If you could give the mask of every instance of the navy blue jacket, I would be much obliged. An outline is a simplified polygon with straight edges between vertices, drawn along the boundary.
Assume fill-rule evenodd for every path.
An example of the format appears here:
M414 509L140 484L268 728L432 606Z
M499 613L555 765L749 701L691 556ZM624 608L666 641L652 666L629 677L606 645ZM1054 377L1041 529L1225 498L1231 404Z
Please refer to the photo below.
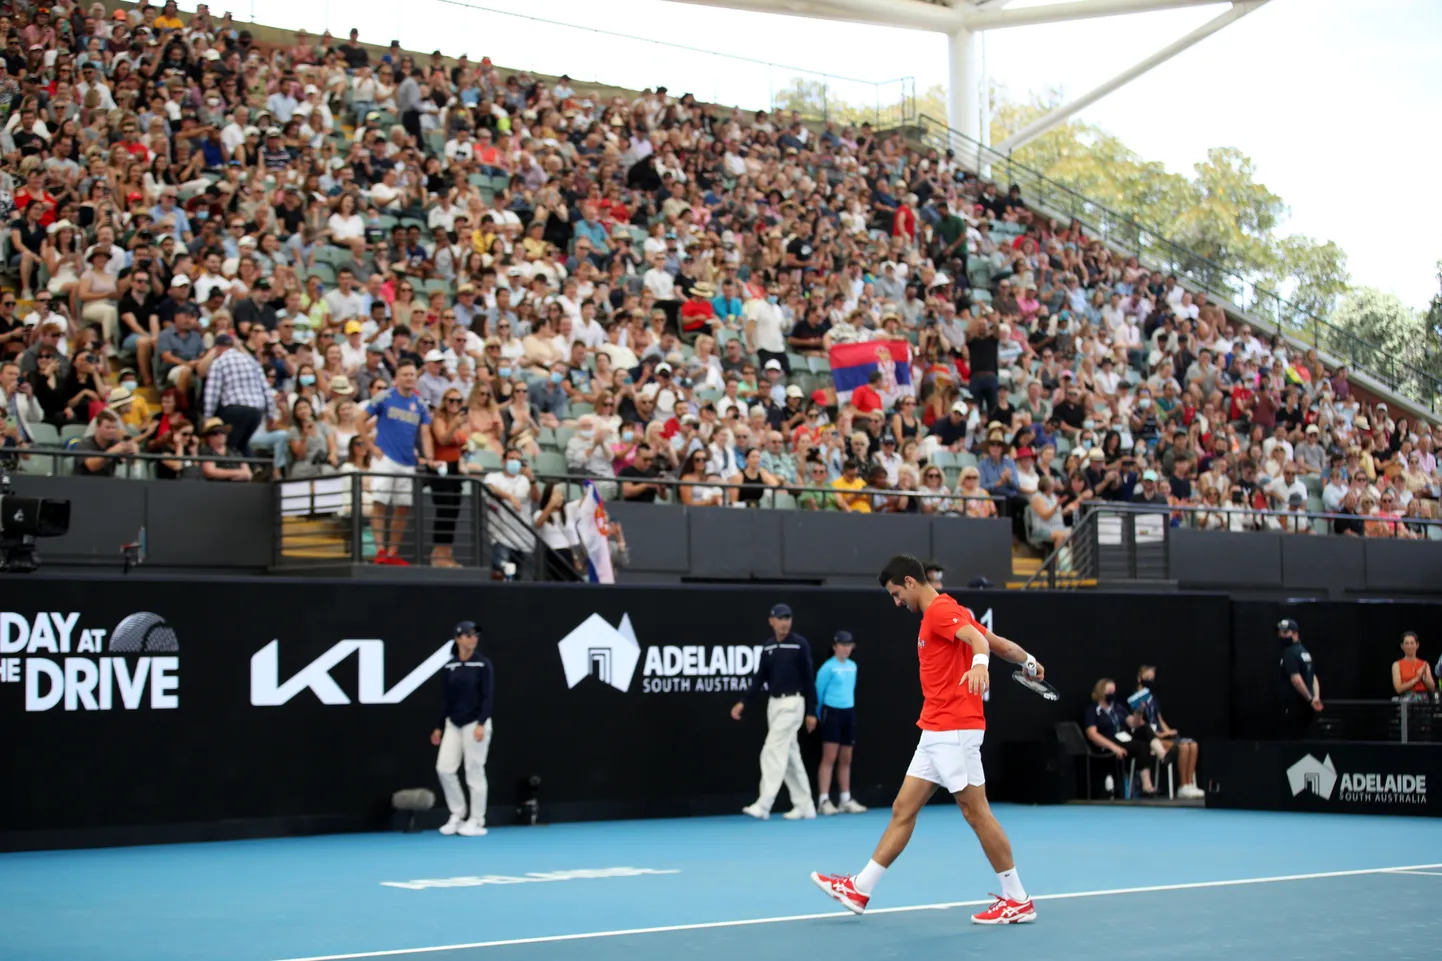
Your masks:
M809 641L793 632L778 642L774 636L764 644L759 665L744 700L749 704L764 687L771 697L801 694L805 699L807 716L816 716L815 670Z
M468 660L462 662L453 643L451 657L444 667L443 680L443 708L438 726L442 728L447 719L460 728L474 721L483 724L491 718L493 704L494 674L491 662L476 649Z

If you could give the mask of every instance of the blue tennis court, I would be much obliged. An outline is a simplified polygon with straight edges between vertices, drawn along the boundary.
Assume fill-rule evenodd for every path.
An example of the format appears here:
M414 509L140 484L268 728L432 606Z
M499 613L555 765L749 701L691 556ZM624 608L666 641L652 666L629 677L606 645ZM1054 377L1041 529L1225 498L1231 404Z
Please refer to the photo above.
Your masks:
M924 810L911 847L877 888L868 915L853 918L813 888L810 870L854 871L864 864L885 822L885 811L796 823L730 818L594 823L496 829L481 839L384 834L0 855L0 956L28 961L331 961L368 957L444 961L559 961L651 957L702 961L907 958L1003 951L1008 961L1051 959L1087 952L1113 959L1435 958L1442 943L1442 820L1096 806L996 807L1013 840L1022 879L1039 904L1036 924L1002 928L975 927L967 917L997 884L975 841L956 809L938 805Z

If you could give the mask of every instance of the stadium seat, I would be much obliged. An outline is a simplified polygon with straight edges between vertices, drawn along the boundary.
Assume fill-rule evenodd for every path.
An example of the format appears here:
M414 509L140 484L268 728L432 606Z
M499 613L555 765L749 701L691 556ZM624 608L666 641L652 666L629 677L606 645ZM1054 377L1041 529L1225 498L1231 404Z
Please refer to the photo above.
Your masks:
M491 451L482 449L473 451L466 455L466 460L475 467L488 471L502 469L503 465L502 458L497 454Z
M563 454L543 450L534 460L533 469L538 475L549 476L563 475L567 473L567 464Z

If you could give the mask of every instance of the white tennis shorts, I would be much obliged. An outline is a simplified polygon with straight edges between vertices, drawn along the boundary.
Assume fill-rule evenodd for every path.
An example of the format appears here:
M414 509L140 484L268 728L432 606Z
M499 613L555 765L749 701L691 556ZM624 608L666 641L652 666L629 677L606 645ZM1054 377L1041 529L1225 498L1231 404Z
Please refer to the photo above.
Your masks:
M415 467L402 465L382 455L369 469L376 474L371 480L371 494L374 502L402 507L411 507L413 500L412 490L413 484L411 478L415 472Z
M958 730L941 732L923 731L907 774L942 786L953 795L968 786L984 786L985 780L980 749L984 738L984 730Z

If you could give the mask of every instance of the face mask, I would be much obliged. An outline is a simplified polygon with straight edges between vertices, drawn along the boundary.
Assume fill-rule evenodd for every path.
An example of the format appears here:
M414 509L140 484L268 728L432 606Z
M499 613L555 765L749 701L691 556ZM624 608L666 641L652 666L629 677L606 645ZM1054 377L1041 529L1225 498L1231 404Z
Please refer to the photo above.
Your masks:
M1089 419L1084 421L1084 429L1091 430L1095 428L1094 421Z
M563 374L559 373L552 373L550 376L550 381L552 384L559 385L563 380Z
M1116 422L1111 425L1113 430L1121 431L1123 426L1120 422Z
M594 435L594 431L590 429L585 429L577 432L579 436L586 440L592 439Z
M203 316L199 318L199 326L203 329L207 329L210 325L210 318Z
M515 476L520 474L522 466L520 461L514 460L508 460L506 463L506 471L508 475Z
M775 305L779 303L779 297L775 295L769 295L767 298L768 303Z
M1086 439L1081 442L1081 446L1086 450L1090 450L1093 445L1093 441L1089 439Z
M136 390L138 386L138 382L133 380L126 380L121 383L122 387L132 392Z
M621 435L623 441L629 443L634 439L634 433L631 431L623 431Z
M1139 407L1145 408L1150 406L1152 402L1151 398L1143 397L1142 398L1138 398L1137 403Z
M299 376L299 383L303 386L313 386L316 381L316 376L309 374L304 374Z
M501 378L509 378L512 372L511 368L507 367L500 367L497 372Z

